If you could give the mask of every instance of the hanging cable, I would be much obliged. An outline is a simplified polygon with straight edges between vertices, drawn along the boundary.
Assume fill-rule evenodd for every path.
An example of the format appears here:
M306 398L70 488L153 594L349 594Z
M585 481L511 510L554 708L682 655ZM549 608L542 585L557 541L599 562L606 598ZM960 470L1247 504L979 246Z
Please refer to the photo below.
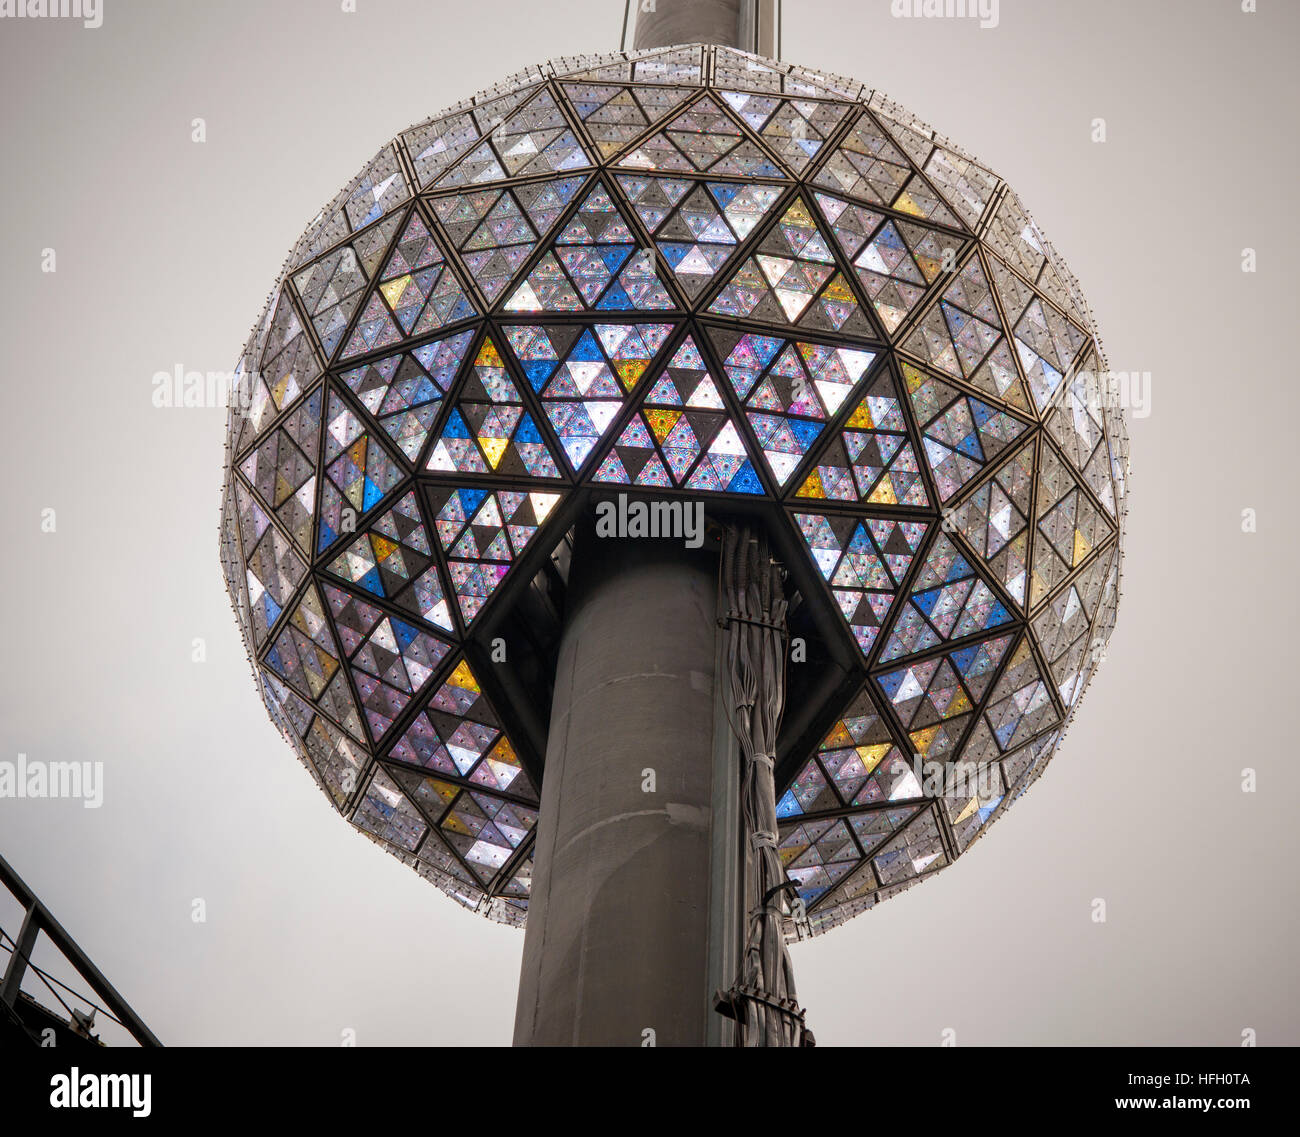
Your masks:
M743 839L744 942L739 973L731 989L717 994L717 1010L736 1021L736 1044L743 1046L811 1046L814 1042L796 998L793 973L785 943L786 914L783 899L791 886L780 860L775 795L775 750L785 703L787 653L786 611L782 568L772 557L764 533L748 527L731 527L725 533L720 570L721 600L727 615L724 624L726 714L741 747L741 815Z

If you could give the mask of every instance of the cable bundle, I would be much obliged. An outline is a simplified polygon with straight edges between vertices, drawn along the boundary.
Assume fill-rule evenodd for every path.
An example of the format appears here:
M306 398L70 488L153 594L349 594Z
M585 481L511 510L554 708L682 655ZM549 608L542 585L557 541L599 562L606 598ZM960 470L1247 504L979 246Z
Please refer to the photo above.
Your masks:
M729 719L740 744L743 766L741 795L746 923L745 945L737 984L719 1000L736 1023L738 1046L802 1046L814 1044L796 1000L793 972L785 944L783 894L790 886L779 857L774 778L775 747L785 703L786 631L787 602L783 590L784 571L771 555L765 535L751 528L729 528L724 541L722 571L726 608L726 673Z

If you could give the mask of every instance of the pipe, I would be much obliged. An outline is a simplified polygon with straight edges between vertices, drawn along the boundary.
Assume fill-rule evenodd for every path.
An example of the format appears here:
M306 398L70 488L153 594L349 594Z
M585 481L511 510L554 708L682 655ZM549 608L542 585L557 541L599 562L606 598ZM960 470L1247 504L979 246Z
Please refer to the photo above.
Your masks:
M728 46L770 57L776 55L776 0L629 0L637 12L633 46L635 50L659 48L682 44L712 44Z

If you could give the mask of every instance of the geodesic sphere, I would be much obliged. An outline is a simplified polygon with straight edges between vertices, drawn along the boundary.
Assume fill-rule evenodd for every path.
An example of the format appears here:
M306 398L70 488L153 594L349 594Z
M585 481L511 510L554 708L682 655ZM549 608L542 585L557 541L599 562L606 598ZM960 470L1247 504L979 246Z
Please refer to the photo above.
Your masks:
M243 354L230 422L220 548L230 592L268 711L340 813L461 903L516 925L526 914L538 795L474 649L476 630L510 574L533 574L556 543L563 504L596 490L763 503L814 572L821 602L861 675L830 731L778 786L782 857L808 911L803 931L822 931L948 865L1043 772L1114 626L1128 445L1121 411L1108 401L1101 352L1078 286L1015 195L996 175L880 95L856 83L724 49L698 46L555 62L525 72L407 131L383 148L299 239Z

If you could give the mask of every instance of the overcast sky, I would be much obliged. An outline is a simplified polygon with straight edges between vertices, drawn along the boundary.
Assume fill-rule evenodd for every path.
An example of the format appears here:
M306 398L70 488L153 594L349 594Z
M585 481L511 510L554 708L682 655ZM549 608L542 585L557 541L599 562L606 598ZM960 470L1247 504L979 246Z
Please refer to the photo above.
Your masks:
M619 47L619 0L454 4L447 0L360 0L351 15L335 0L108 0L100 29L62 20L0 21L0 81L7 176L0 187L4 316L4 682L0 687L0 758L104 763L104 803L0 800L0 848L165 1043L336 1043L349 1028L361 1044L509 1043L522 935L467 913L334 816L259 704L216 559L224 412L153 407L151 378L161 370L229 371L290 247L319 208L392 134L534 61ZM1296 473L1296 5L1265 1L1249 16L1232 0L1002 1L996 29L970 21L891 19L889 0L786 0L785 58L865 80L933 124L1009 179L1077 275L1092 305L1113 369L1152 373L1152 414L1132 423L1132 481L1121 613L1109 654L1046 777L966 858L925 885L792 952L800 994L820 1044L937 1044L948 1027L960 1043L1236 1044L1250 1028L1262 1044L1299 1043L1295 800ZM1240 271L1244 247L1257 249L1258 272ZM1258 792L1242 793L1243 768L1257 770ZM1242 533L1242 510L1257 510L1258 532ZM193 118L206 119L207 142L190 141ZM1107 900L1107 923L1092 922L1093 899ZM42 273L43 249L56 250L56 272Z

